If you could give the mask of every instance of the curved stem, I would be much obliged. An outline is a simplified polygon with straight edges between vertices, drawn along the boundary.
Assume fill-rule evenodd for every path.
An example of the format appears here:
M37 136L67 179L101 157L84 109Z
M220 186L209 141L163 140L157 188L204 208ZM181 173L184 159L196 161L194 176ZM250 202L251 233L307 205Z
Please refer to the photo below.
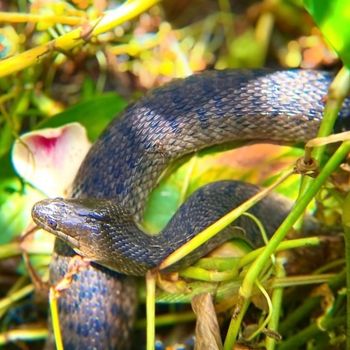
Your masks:
M350 142L344 142L337 150L323 168L318 177L314 180L309 189L300 199L296 205L293 208L288 216L281 225L271 239L268 244L264 249L262 253L255 261L249 269L243 281L242 286L240 289L240 293L244 298L249 299L251 296L255 281L264 267L267 263L270 257L275 251L293 225L303 213L309 203L317 193L331 173L338 167L350 150Z

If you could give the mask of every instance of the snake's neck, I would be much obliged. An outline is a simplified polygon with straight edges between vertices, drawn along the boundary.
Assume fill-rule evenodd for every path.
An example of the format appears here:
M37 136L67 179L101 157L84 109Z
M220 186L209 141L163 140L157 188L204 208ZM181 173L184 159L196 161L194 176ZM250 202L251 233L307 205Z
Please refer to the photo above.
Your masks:
M36 204L33 209L33 217L38 225L51 232L66 242L79 254L90 259L95 262L118 272L130 275L144 275L146 271L158 266L165 258L195 236L204 229L259 191L258 187L235 181L219 181L205 186L201 188L188 198L168 224L158 235L150 236L143 232L128 211L115 201L100 199L46 199ZM254 246L260 246L263 242L254 222L247 218L243 217L234 222L233 226L229 226L194 252L178 265L171 268L186 267L228 239L240 237L244 239ZM253 214L260 218L263 223L268 234L274 232L288 211L289 207L286 202L276 198L267 198L252 209ZM272 220L266 212L270 210L276 212Z

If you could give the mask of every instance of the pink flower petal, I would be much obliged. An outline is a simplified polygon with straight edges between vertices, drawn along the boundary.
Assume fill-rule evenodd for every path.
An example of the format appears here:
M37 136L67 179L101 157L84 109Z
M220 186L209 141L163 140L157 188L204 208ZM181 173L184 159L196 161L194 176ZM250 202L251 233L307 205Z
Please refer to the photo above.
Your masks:
M72 123L58 128L51 128L30 132L21 136L20 140L15 143L12 154L12 160L17 173L29 183L49 196L67 196L75 176L80 165L90 147L85 128L80 123Z

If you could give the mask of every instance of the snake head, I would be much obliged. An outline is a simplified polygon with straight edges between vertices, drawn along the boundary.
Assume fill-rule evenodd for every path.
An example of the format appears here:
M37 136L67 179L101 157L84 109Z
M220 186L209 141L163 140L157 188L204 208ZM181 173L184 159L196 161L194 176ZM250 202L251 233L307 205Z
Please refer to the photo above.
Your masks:
M32 209L32 216L34 221L38 226L55 235L67 243L79 254L93 260L98 260L101 253L105 254L104 247L105 242L108 241L108 226L110 226L116 214L115 210L119 207L107 200L97 199L70 199L56 198L54 199L45 199L35 204Z

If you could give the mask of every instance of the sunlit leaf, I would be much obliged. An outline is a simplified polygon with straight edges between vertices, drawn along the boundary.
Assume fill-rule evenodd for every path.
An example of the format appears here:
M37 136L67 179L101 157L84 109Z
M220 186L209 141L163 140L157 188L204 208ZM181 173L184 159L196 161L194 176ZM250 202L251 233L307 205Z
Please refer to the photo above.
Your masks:
M312 16L320 29L327 40L336 51L345 64L350 68L350 1L346 0L304 0L305 6Z
M9 178L1 181L0 186L0 244L10 242L11 239L20 232L23 231L28 224L32 207L35 202L42 198L41 194L28 186L24 187L17 178Z
M88 100L84 101L66 109L65 111L55 115L55 116L37 125L36 129L55 127L61 126L68 123L74 122L78 122L86 127L89 139L92 141L96 140L103 130L114 117L124 109L127 104L124 99L114 93L107 93Z

